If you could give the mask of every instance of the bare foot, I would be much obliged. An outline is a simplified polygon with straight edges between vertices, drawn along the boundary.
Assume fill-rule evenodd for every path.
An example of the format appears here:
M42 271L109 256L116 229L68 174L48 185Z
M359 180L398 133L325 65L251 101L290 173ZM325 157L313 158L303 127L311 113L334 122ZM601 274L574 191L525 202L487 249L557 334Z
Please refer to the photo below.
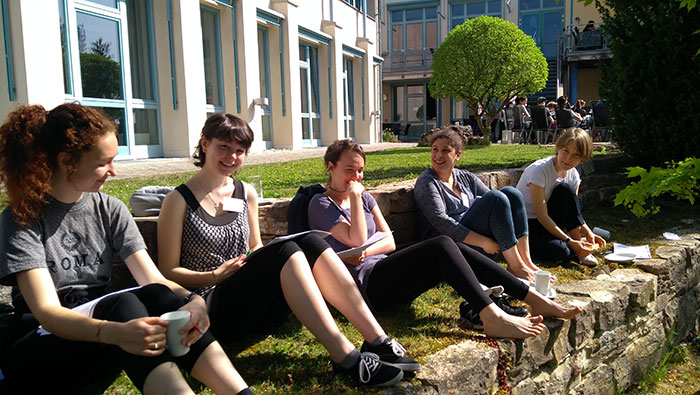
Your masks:
M544 317L549 317L567 319L571 319L582 311L580 307L571 307L567 308L547 298L532 290L528 292L528 293L524 301L526 303L531 307L531 314L536 315L540 315Z
M543 316L523 317L512 316L500 310L495 304L490 304L479 313L482 320L484 328L484 333L488 336L496 338L508 338L523 339L535 336L542 332L545 328L542 322Z
M523 267L516 268L508 264L507 269L507 270L513 274L515 276L522 279L533 282L535 281L535 277L534 273L536 273L529 268Z

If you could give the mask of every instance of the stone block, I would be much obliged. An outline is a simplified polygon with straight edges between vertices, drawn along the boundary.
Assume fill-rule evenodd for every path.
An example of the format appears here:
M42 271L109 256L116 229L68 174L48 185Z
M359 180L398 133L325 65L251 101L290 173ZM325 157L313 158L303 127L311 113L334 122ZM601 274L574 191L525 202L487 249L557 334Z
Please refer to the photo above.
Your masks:
M611 395L615 393L613 382L614 377L612 368L610 366L603 364L583 377L580 383L575 386L570 392L570 394L583 395Z
M558 365L550 373L546 372L542 372L532 379L538 391L531 393L544 394L561 394L565 393L567 388L573 379L573 361L570 359Z
M288 234L287 227L287 219L289 207L291 199L276 199L275 201L268 203L259 205L259 218L260 234L274 237Z
M682 295L676 295L676 299L678 300L678 308L676 316L669 317L675 324L675 333L674 337L676 341L680 341L686 337L695 326L698 315L699 307L698 295L693 288Z
M435 387L427 385L419 385L421 386L414 385L405 381L402 381L393 387L380 391L379 394L384 395L435 395L439 394L438 390Z
M659 316L648 321L646 330L644 334L634 333L630 334L630 339L629 343L618 357L610 361L618 391L623 391L628 388L635 382L639 380L650 367L655 366L661 359L665 353L665 332Z
M656 276L651 274L645 273L637 269L617 269L608 275L600 275L595 279L602 280L617 281L627 285L630 292L630 303L632 306L647 309L650 303L654 301L656 296L657 290Z
M156 263L158 258L157 249L157 225L158 217L135 217L134 219L138 229L142 236L146 245L148 253Z
M497 375L498 350L481 343L470 341L466 341L459 344L453 345L425 358L422 370L417 374L417 378L426 386L436 389L438 393L483 394L489 394L498 388Z
M522 173L514 169L505 169L507 170L497 171L491 173L490 178L491 189L501 189L507 186L511 186L515 187L519 178Z
M417 242L420 237L418 231L418 225L414 213L409 212L407 213L402 213L396 214L386 217L387 222L389 226L393 231L393 235L396 243L399 248Z
M569 345L574 349L580 349L590 342L595 333L596 315L597 311L595 307L594 302L590 297L569 295L560 293L555 300L563 306L573 306L580 307L583 311L568 321L570 326L566 335Z
M629 303L629 289L625 284L611 281L585 280L573 281L561 284L556 288L559 293L577 296L586 296L593 299L597 312L595 330L606 330L614 327L625 320L625 312Z
M615 358L621 354L625 349L630 340L629 338L630 334L626 325L619 325L617 327L598 333L598 337L594 339L593 345L589 366L593 368L602 362Z
M537 384L531 378L527 378L514 385L512 393L514 395L528 395L541 393L538 388Z
M672 285L670 281L670 272L671 268L665 259L648 259L644 260L634 260L634 266L645 272L653 274L657 276L657 293L660 294L670 293L672 290Z
M551 349L554 360L556 363L560 363L567 357L568 357L573 348L570 343L568 337L571 325L571 320L553 319L547 319L543 322L547 326L550 336L544 350Z
M499 339L498 342L501 348L507 352L512 359L513 366L508 373L509 379L514 382L518 382L529 376L532 372L537 370L543 365L554 359L552 347L548 346L550 334L547 327L543 332L536 336L522 340L504 339Z
M381 211L386 216L397 213L412 212L416 209L413 197L413 188L416 180L408 180L406 181L396 182L382 185L368 189L368 191L377 201Z

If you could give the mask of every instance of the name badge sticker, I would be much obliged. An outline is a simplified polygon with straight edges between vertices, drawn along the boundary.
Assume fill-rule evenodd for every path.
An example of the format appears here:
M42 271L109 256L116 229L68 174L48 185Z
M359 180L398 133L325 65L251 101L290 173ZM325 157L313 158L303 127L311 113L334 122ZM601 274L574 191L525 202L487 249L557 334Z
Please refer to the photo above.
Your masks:
M227 197L222 201L222 209L225 211L234 212L243 213L245 201L242 199Z

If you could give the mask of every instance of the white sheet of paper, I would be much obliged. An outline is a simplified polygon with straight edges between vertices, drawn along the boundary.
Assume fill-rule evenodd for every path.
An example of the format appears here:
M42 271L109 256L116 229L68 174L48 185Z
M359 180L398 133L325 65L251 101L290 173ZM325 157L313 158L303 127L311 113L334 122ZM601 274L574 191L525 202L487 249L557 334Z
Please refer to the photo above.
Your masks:
M386 232L377 232L373 235L367 239L367 241L360 246L342 251L336 254L342 259L361 254L365 250L370 246L388 236L390 234Z
M96 304L106 297L113 295L130 291L141 287L137 286L112 292L90 301L81 305L74 307L72 310L79 313L84 316L88 317L92 317ZM49 335L52 333L43 328L43 326L38 326L37 333L42 336Z
M636 246L630 246L618 243L613 243L613 252L616 254L623 253L634 254L636 259L651 259L651 255L650 250L648 245Z
M308 234L314 234L322 238L328 237L331 233L326 231L320 230L310 230L293 234L284 236L280 236L276 237L264 246L267 246L284 241L289 240L301 235Z

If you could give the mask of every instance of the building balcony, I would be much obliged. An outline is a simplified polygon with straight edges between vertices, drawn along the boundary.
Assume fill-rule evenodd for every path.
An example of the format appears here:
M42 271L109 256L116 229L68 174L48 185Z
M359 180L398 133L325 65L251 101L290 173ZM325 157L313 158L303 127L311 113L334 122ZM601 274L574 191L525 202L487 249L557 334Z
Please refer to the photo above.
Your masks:
M590 24L580 24L568 26L563 38L563 44L564 54L566 61L571 62L591 60L608 59L612 57L612 53L609 47L610 37L605 31L602 23L592 23Z
M432 66L433 58L434 48L424 48L426 49L416 50L395 51L387 52L382 55L384 59L383 70L385 73L400 72L411 72L430 71Z

